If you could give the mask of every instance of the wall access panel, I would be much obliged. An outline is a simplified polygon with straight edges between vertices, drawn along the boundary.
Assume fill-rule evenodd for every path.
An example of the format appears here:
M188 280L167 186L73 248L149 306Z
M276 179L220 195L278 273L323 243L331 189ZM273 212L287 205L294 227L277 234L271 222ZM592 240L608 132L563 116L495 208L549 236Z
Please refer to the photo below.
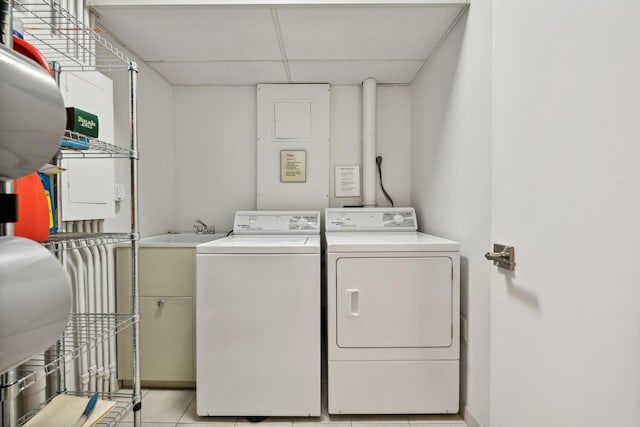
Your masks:
M62 217L63 221L74 221L113 218L115 214L114 190L115 182L115 163L113 158L93 158L89 159L75 158L67 158L63 158L61 166L67 170L61 174L63 196L61 201ZM97 139L111 144L115 144L114 131L114 106L113 81L99 72L62 72L61 77L61 89L66 106L79 108L98 116L99 120L99 133ZM96 153L88 150L87 154Z
M261 210L304 209L323 209L329 206L329 165L330 129L329 125L330 89L329 84L258 84L257 89L257 208Z
M82 158L62 159L61 166L66 170L62 174L62 220L67 221L89 220L113 218L115 214L115 169L114 158L93 158L88 160Z
M98 139L111 144L115 144L114 131L114 109L113 80L98 72L84 72L80 73L68 72L63 72L61 75L61 90L66 107L76 107L99 116L99 132Z

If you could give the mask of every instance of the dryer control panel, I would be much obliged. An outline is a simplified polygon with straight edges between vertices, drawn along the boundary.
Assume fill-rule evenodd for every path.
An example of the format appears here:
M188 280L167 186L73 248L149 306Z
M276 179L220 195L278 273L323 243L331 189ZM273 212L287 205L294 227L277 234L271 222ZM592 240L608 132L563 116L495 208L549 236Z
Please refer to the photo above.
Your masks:
M293 234L318 235L320 228L320 211L238 211L235 216L234 227L234 234L254 234L258 235L273 234Z
M414 232L417 231L417 220L414 208L328 208L325 212L326 231L410 231Z

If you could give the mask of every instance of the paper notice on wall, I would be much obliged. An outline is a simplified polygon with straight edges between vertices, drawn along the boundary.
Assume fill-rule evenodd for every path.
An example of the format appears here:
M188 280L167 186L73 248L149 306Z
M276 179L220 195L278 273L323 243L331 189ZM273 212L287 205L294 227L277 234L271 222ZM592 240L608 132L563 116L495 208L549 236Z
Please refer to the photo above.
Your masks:
M352 166L335 166L335 197L360 197L360 171L359 166L356 165Z
M306 182L306 150L283 150L280 152L281 156L280 160L281 178L281 182L286 183L295 182L302 183Z

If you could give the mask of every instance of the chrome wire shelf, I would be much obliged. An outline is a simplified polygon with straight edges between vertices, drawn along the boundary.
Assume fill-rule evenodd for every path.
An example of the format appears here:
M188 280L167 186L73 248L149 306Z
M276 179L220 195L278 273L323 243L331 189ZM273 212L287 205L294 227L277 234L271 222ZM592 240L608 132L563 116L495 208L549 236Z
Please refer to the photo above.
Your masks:
M88 149L81 149L61 146L56 158L70 158L135 158L135 153L128 149L85 136L78 133L67 130L66 129L63 140L71 142L80 145L88 145Z
M43 378L59 369L62 364L69 363L84 353L109 340L109 339L138 321L140 317L130 314L71 314L70 318L64 333L59 339L58 344L40 355L36 355L18 369L18 392L21 392Z
M47 241L43 243L43 246L53 252L57 252L74 249L86 248L101 245L135 241L137 237L131 233L52 233Z
M0 37L4 43L11 37L11 24L24 35L25 40L35 46L56 71L127 71L129 76L129 117L130 129L127 149L69 132L65 133L65 139L88 145L87 149L61 148L56 158L129 158L131 165L131 197L137 199L138 162L137 113L137 64L124 53L122 47L110 40L111 36L96 27L96 16L87 6L88 2L81 0L0 0ZM130 327L131 333L133 360L132 391L120 393L102 393L102 398L114 400L118 404L96 425L103 426L114 426L121 422L132 408L132 403L140 401L139 344L139 288L138 273L135 267L137 254L135 252L131 258L132 272L132 314L76 314L71 316L65 332L56 345L39 355L34 355L28 363L3 375L0 379L0 398L3 427L15 427L24 424L36 414L36 409L23 417L18 402L19 394L49 374L65 375L66 362L84 366L85 353L90 358L113 343L113 337L121 331ZM124 242L136 242L139 238L139 217L137 203L131 203L131 233L55 233L42 245L54 252ZM135 426L141 425L141 414L139 410L134 412L133 422ZM75 372L75 383L83 379Z
M122 422L132 408L132 397L131 393L99 393L99 399L115 401L115 404L109 411L95 426L108 427L115 426ZM47 403L52 400L56 396L52 396L48 401L43 403L40 407L27 413L18 420L18 425L23 425L36 415ZM82 392L68 391L63 394L89 397L94 393Z
M130 59L115 45L60 5L59 0L14 0L14 19L22 21L25 40L35 45L50 62L58 62L65 71L108 71L127 70L130 66Z

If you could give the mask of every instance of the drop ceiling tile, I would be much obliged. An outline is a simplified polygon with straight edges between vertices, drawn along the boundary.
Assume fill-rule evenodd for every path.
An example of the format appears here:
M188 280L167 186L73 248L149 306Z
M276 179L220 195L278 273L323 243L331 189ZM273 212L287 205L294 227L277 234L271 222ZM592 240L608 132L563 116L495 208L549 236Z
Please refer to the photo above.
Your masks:
M410 82L413 77L422 65L424 61L290 61L289 66L293 83L301 83L324 82L334 84L360 84L366 77L374 77L380 83L392 83L405 84Z
M288 60L327 59L361 59L365 60L384 59L425 59L433 49L463 7L459 5L433 5L417 7L282 7L277 9L280 24Z
M146 61L251 60L282 60L281 54L271 12L269 8L242 8L222 7L183 6L179 7L138 7L98 8L101 24L121 40L134 52Z
M174 85L249 85L257 82L272 83L288 83L283 63L279 61L226 61L224 62L155 62L149 64Z

